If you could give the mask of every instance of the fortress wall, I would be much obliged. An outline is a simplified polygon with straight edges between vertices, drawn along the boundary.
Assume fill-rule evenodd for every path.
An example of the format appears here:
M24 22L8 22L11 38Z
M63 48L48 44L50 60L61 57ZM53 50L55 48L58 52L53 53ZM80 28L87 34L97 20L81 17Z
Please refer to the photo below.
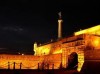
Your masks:
M85 53L85 60L100 60L100 49L98 50L89 50L85 51L84 55Z
M50 64L51 67L51 69L54 63L54 67L55 69L59 68L61 61L61 54L56 54L54 55L48 55L40 56L26 55L0 55L0 68L3 69L8 69L8 61L10 65L10 69L13 69L14 63L15 61L15 69L20 69L20 62L21 64L22 62L22 67L21 68L24 69L38 69L38 62L40 67L41 67L41 65L43 62L49 64Z
M100 49L100 37L99 36L91 35L85 35L85 42L86 50L85 51L89 50L90 49L96 49L94 50Z
M36 52L37 50L36 54L39 55L44 55L53 54L57 54L62 52L61 47L61 43L63 42L60 41L56 41L58 42L51 43L44 45L38 46Z
M43 62L46 64L49 64L50 68L51 70L54 64L54 69L59 69L60 68L62 57L61 59L61 54L52 54L50 55L45 55L44 58Z
M16 69L19 69L19 66L21 62L23 64L22 68L25 69L25 67L29 67L34 66L34 67L31 68L34 69L38 67L39 58L41 57L30 55L0 55L0 67L3 67L4 64L5 68L8 68L8 62L10 62L10 67L12 70L14 63L13 65L14 62L19 64L16 64ZM36 65L37 66L35 66L35 65Z
M86 35L85 40L85 47L84 52L85 60L99 60L100 58L100 37L98 36L90 35Z

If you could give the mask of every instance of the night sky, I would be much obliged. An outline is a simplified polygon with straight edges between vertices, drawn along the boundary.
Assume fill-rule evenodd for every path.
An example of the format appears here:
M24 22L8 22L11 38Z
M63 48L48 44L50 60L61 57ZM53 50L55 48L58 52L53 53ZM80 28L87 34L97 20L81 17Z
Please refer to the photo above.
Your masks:
M31 0L7 0L3 0L3 2L0 2L0 51L3 52L24 52L31 52L33 47L33 43L36 42L40 44L40 43L44 43L49 41L52 39L57 39L57 30L58 22L57 24L58 18L58 12L62 11L63 27L63 37L65 37L73 34L73 32L78 31L81 29L89 28L90 27L100 24L100 3L96 1L87 2L80 0L81 1L73 0L59 0L61 1L56 0L52 1L46 0L35 0L37 1Z

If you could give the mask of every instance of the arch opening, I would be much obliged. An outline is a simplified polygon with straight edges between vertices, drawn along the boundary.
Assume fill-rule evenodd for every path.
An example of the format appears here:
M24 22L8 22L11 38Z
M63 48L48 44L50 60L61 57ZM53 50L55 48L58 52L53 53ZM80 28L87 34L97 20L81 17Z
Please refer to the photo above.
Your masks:
M71 53L68 57L68 69L77 69L78 65L78 56L76 52Z

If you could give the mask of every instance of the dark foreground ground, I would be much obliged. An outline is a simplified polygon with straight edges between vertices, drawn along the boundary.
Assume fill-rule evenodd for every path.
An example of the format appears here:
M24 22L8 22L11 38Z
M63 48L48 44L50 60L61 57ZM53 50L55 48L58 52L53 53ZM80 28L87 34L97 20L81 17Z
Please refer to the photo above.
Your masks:
M0 74L84 74L79 72L78 72L75 70L0 70Z
M89 70L87 69L83 71L79 72L76 70L60 70L62 69L56 70L27 70L29 69L25 70L8 70L0 69L0 74L100 74L100 69L99 67L99 71L94 70L96 71L93 70Z

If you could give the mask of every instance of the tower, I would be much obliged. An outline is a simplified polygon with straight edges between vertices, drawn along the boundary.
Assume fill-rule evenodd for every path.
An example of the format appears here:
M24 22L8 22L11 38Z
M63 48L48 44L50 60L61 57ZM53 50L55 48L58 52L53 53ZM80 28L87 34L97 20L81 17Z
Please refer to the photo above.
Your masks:
M59 12L58 15L59 15L58 24L58 39L61 39L62 37L62 24L63 20L62 19L61 12Z
M33 49L34 48L33 52L34 51L36 53L34 55L38 54L37 53L37 43L35 41Z

